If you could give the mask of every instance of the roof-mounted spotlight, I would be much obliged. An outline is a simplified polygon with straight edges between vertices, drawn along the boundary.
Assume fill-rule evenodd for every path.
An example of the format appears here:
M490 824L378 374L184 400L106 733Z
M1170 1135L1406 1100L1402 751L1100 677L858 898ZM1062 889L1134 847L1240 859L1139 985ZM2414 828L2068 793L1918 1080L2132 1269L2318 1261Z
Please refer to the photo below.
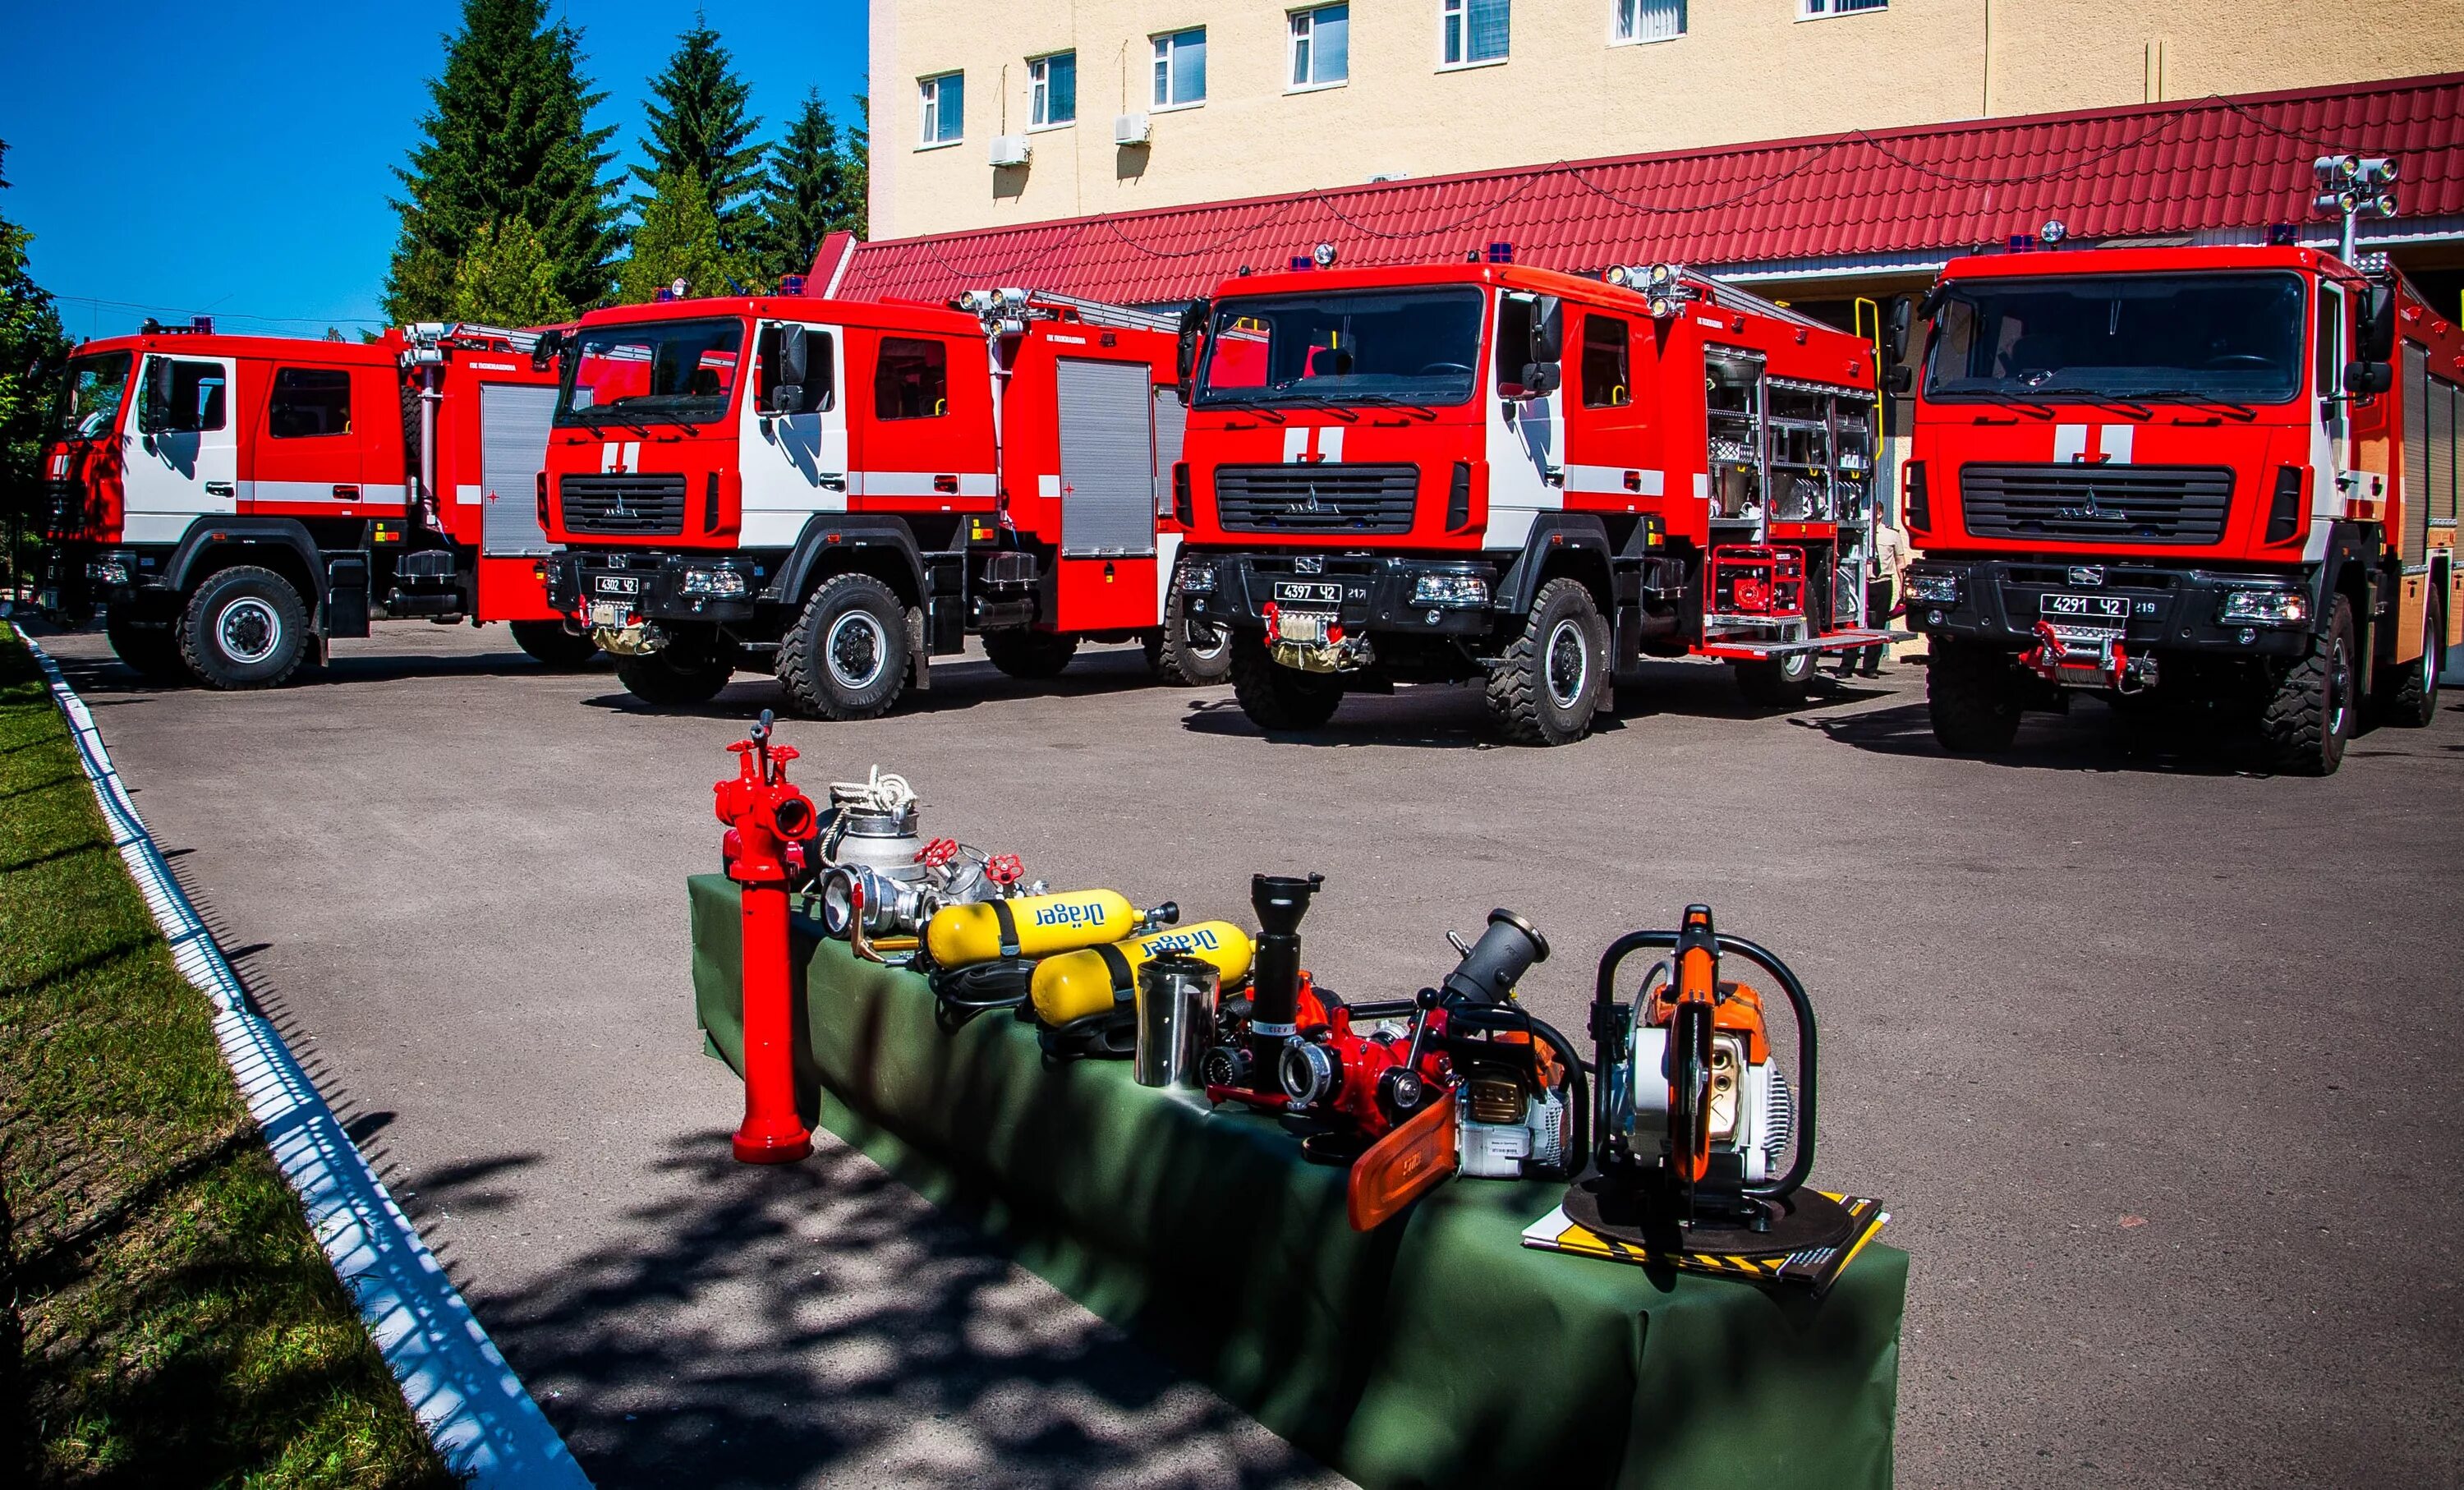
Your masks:
M1332 268L1338 254L1335 247L1331 242L1322 241L1314 246L1310 255L1311 259L1319 269Z

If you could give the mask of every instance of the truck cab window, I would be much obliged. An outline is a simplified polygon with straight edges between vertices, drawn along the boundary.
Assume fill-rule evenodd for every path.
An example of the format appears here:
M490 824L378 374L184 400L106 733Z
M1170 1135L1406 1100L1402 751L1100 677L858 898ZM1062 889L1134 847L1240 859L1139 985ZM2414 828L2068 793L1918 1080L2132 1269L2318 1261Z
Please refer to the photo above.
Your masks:
M158 427L165 432L199 432L223 428L227 418L227 373L220 362L171 360L170 394L164 422ZM152 395L150 388L146 394L148 413Z
M1501 397L1521 397L1523 392L1520 379L1530 353L1535 303L1529 296L1501 294L1498 297L1494 357L1494 379Z
M1629 368L1630 326L1626 319L1594 314L1585 314L1580 370L1582 405L1588 408L1623 406L1631 402Z
M283 367L275 371L268 415L268 436L277 439L315 437L349 434L351 427L349 372L341 369Z
M802 397L796 407L783 411L792 414L808 414L835 407L835 361L832 336L808 327L806 340L807 359ZM776 384L781 338L779 326L763 326L759 340L756 396L759 408L768 409L772 406L771 391Z
M62 384L55 426L55 438L63 440L90 440L109 432L116 424L126 388L132 359L126 351L73 359Z
M2334 396L2340 389L2343 358L2342 349L2344 315L2344 297L2340 288L2322 285L2319 294L2316 331L2316 383L2318 396L2323 399Z
M947 346L937 340L885 338L881 341L874 371L875 417L884 421L937 417L947 413Z

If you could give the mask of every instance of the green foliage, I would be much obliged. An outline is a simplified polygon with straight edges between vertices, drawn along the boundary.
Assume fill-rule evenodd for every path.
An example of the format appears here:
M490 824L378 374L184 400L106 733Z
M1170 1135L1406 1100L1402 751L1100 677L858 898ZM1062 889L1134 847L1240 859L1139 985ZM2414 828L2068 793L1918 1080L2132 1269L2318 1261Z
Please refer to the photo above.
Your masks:
M183 978L113 848L60 718L17 638L0 624L0 1481L22 1484L403 1487L446 1490L454 1483L409 1410L265 1148L219 1053L210 1003Z
M69 347L51 296L33 282L29 266L30 232L0 216L0 549L6 549L23 528L39 528L41 485L40 463L45 423L55 392L57 373ZM15 581L24 557L11 548L3 564L10 581ZM0 142L0 188L5 188L6 142Z
M449 308L450 318L514 327L542 325L573 318L574 306L560 296L555 267L530 226L517 217L482 228L456 267Z
M760 185L761 145L750 142L760 119L746 117L750 88L731 71L732 57L714 32L697 16L693 28L682 33L665 71L649 81L655 101L646 107L651 136L637 142L651 164L634 174L655 191L661 174L689 175L698 182L715 220L721 248L732 254L743 252L759 227L759 214L753 198ZM635 196L634 209L647 214L655 196Z
M772 147L761 200L762 218L757 241L764 284L774 284L781 274L808 273L823 236L833 230L865 231L863 129L848 130L848 143L843 144L839 128L816 92L810 93L783 139Z
M580 33L564 23L549 24L547 0L463 0L461 33L448 38L447 66L429 85L432 107L421 121L426 138L397 173L406 194L394 203L402 227L386 285L384 313L396 322L443 316L455 294L456 267L488 226L518 219L532 230L553 269L557 300L571 307L591 304L606 295L619 233L612 197L617 186L603 174L614 156L605 148L614 129L588 127L587 115L605 97L581 77Z
M652 177L653 195L648 199L632 237L632 254L619 266L619 296L627 304L653 300L657 291L682 278L689 297L744 293L756 273L752 265L723 249L717 221L699 179L690 173L662 171Z

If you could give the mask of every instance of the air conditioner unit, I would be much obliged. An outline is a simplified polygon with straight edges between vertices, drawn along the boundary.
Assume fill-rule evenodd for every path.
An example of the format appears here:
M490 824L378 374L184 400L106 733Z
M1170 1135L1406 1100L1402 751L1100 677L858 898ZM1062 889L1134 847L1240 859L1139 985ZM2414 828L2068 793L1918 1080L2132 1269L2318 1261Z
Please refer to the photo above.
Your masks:
M1021 166L1028 164L1032 147L1024 135L1005 135L994 138L990 144L990 164L995 167Z
M1115 118L1115 143L1122 146L1144 145L1151 142L1151 119L1147 113L1124 113Z

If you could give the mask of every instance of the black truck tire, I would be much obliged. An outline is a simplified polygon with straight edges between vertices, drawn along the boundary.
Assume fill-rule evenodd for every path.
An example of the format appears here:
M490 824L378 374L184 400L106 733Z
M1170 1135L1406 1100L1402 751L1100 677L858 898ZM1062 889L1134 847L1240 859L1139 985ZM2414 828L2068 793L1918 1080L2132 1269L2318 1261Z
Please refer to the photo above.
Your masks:
M591 636L571 632L559 621L516 621L508 624L512 637L522 651L546 668L561 670L578 668L587 663L599 650Z
M2444 665L2445 623L2439 596L2434 590L2427 599L2424 608L2423 650L2420 657L2412 662L2391 666L2378 712L2384 723L2404 728L2424 728L2433 721L2437 710L2438 679Z
M845 721L869 719L888 712L901 695L910 676L907 608L886 582L863 572L835 575L815 590L781 642L776 662L777 674L791 712L804 717Z
M1231 674L1232 632L1220 624L1189 618L1185 600L1177 581L1167 593L1162 626L1145 638L1145 654L1150 670L1166 683L1180 687L1211 686L1221 683Z
M1748 702L1759 707L1794 708L1808 699L1811 681L1816 668L1816 654L1808 650L1768 659L1733 663L1733 671L1739 690Z
M1954 755L1992 755L2008 749L2015 736L2022 712L2013 655L1997 647L1969 640L1936 636L1929 645L1926 691L1931 728L1942 748Z
M1576 580L1557 579L1541 585L1522 628L1489 670L1485 692L1487 707L1507 737L1516 744L1557 747L1582 738L1599 707L1610 669L1606 628L1589 591Z
M308 608L293 585L279 574L260 566L241 565L214 572L194 589L175 629L181 658L191 675L209 688L226 690L271 688L289 678L311 650Z
M639 655L620 655L615 659L618 679L627 690L646 703L660 707L693 705L710 701L728 685L737 669L737 649L715 634L680 636L657 652Z
M1002 673L1017 680L1039 681L1058 676L1065 669L1076 652L1080 639L1076 634L1045 632L1027 627L1004 627L981 633L981 640L987 659Z
M2335 773L2355 729L2356 628L2349 600L2340 594L2333 599L2326 633L2315 638L2309 653L2288 668L2277 681L2261 712L2259 725L2267 767L2280 774L2323 777Z
M1246 716L1263 731L1277 732L1317 729L1330 721L1342 702L1342 684L1331 676L1304 672L1277 664L1258 635L1234 635L1230 641L1228 668L1238 701Z
M105 636L115 654L143 677L153 682L179 683L190 680L182 656L177 619L149 622L136 617L131 605L112 605L104 617Z

